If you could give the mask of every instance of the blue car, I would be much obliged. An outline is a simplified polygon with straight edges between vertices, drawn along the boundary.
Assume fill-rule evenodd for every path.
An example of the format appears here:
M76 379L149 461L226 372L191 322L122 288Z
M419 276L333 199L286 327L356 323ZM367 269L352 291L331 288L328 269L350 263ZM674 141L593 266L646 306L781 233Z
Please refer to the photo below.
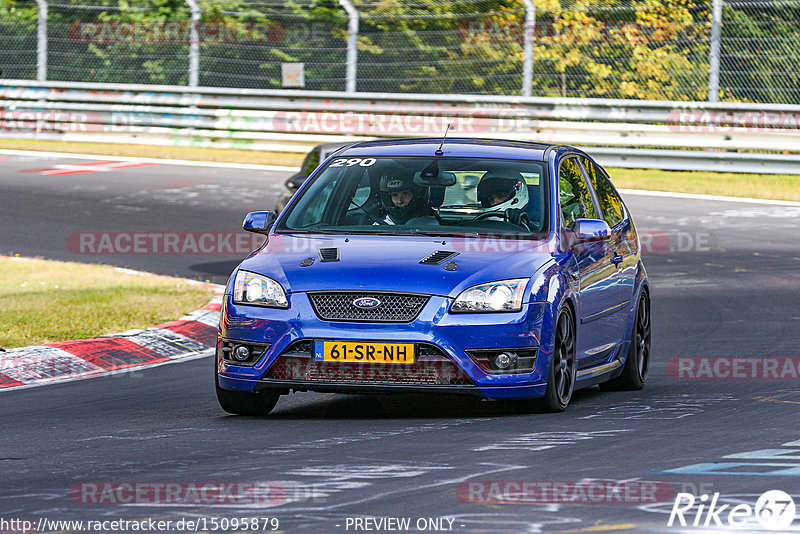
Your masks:
M264 234L267 240L235 269L226 287L221 316L215 366L217 397L222 408L232 414L253 415L269 414L283 394L300 391L355 393L428 392L472 395L486 399L519 399L522 405L556 412L565 410L575 390L598 384L604 389L641 389L647 378L651 334L649 288L634 221L605 172L590 156L575 148L514 141L469 139L407 139L355 143L332 154L304 183L280 215L265 211L248 213L243 229Z

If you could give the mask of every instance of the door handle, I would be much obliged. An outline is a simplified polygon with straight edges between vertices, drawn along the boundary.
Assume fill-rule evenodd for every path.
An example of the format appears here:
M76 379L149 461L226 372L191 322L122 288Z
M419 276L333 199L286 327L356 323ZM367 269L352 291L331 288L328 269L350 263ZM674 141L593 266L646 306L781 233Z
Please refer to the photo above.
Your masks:
M619 267L619 266L623 261L623 256L619 254L615 254L612 258L611 261L615 266Z

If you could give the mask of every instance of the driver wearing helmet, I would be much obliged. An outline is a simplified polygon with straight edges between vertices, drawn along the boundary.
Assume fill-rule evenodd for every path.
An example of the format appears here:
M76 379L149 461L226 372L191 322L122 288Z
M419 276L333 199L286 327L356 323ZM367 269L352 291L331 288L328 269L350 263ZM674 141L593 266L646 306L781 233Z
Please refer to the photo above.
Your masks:
M500 174L491 171L483 176L477 187L477 198L483 208L493 208L489 211L501 211L509 208L524 209L528 202L528 190L524 180L518 172L511 172Z
M427 189L414 184L412 176L403 176L400 172L385 172L381 177L379 188L383 210L387 213L382 223L393 225L401 225L416 217L435 217L435 213L427 204Z

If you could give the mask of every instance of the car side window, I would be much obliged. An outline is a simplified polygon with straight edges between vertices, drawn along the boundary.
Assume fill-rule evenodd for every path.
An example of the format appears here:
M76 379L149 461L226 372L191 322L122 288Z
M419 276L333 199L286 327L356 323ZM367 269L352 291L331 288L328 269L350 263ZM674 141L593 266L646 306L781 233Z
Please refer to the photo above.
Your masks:
M318 166L320 162L320 150L316 148L310 152L303 163L302 167L302 171L304 175L308 177Z
M597 195L598 200L606 222L613 227L623 220L624 216L622 201L613 188L609 180L592 161L585 157L581 157L581 162L584 167Z
M571 157L562 161L559 171L560 195L560 206L567 228L572 228L576 220L582 218L598 218L591 196L590 192L584 179L576 158Z
M339 181L339 176L337 178L321 185L319 181L315 182L306 194L301 197L299 203L305 207L305 209L293 211L290 215L289 223L298 228L307 228L322 223L323 217L325 213L325 209L331 196L335 190Z

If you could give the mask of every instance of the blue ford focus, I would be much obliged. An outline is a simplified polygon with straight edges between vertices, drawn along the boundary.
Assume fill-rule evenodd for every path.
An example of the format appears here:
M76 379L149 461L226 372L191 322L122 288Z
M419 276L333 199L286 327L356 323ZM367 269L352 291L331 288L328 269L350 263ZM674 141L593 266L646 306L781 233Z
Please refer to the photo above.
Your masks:
M648 283L634 222L604 170L587 155L576 148L510 141L463 139L408 139L357 143L338 150L314 172L281 213L253 212L246 216L243 229L264 234L267 240L235 269L227 285L221 316L215 368L217 396L222 408L233 414L254 415L270 413L282 395L295 391L338 392L442 392L472 395L487 399L515 399L552 411L565 410L575 390L597 384L606 389L641 389L647 378L650 347L650 307Z

